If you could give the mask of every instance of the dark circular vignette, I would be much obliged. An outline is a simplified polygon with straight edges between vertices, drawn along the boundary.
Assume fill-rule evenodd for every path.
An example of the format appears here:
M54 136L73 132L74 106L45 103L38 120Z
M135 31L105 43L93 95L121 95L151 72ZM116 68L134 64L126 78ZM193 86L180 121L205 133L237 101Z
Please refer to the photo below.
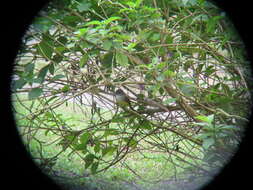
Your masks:
M26 31L27 27L32 23L33 19L42 8L48 4L49 0L30 1L27 0L23 1L6 1L2 7L1 14L3 22L2 26L5 34L1 36L4 40L2 52L4 58L2 62L1 77L1 111L4 125L1 127L5 130L2 134L2 148L5 148L1 155L4 159L1 166L4 167L3 173L4 179L0 180L4 182L1 186L10 189L20 188L21 189L36 189L40 190L51 189L60 190L60 188L48 177L42 174L39 168L35 165L30 156L26 151L21 139L16 128L11 105L11 92L10 87L13 64L21 44L21 40Z
M52 189L56 190L60 189L56 184L40 171L40 170L33 162L31 158L25 149L17 131L11 109L10 83L11 81L12 66L20 46L21 39L29 25L40 9L47 5L48 1L46 0L37 0L35 1L10 1L2 7L2 17L4 21L2 24L4 31L2 38L6 39L3 44L4 50L2 54L4 58L2 62L1 77L2 90L1 97L2 118L4 118L2 126L4 130L2 133L2 147L4 151L1 157L5 158L2 164L4 167L3 175L5 184L8 189L16 188L35 189ZM245 135L240 146L235 155L216 178L203 188L203 190L218 190L226 188L235 189L246 189L251 183L249 172L251 171L253 157L250 151L253 145L252 141L253 137L252 127L252 118L245 132ZM253 49L252 38L253 30L250 24L252 16L252 13L250 1L244 1L244 4L237 1L215 0L217 1L211 1L223 9L227 14L233 23L245 45L249 59L252 63L253 57ZM5 10L10 10L7 14Z

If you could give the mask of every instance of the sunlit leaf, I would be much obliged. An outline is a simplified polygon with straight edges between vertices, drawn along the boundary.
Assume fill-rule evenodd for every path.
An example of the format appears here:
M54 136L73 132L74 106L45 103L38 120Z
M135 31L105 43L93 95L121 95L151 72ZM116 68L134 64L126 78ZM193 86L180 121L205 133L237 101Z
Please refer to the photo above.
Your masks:
M128 57L120 52L116 52L116 61L119 65L124 66L128 66Z

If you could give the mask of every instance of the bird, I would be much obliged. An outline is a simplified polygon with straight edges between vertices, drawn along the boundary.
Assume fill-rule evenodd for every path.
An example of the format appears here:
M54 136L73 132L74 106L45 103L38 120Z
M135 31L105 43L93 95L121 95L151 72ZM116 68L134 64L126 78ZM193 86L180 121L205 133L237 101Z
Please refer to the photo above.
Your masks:
M119 89L115 92L116 104L119 106L123 109L124 109L124 110L129 108L134 111L135 111L131 105L131 103L127 95L125 94L123 90Z

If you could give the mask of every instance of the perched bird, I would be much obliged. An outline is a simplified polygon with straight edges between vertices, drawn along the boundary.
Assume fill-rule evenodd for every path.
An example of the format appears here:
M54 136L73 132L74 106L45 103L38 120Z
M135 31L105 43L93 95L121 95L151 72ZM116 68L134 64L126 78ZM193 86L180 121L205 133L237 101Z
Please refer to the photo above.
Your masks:
M119 106L125 110L125 109L129 108L134 111L136 111L132 108L131 103L128 97L123 91L124 90L118 89L115 93L116 102L118 106Z

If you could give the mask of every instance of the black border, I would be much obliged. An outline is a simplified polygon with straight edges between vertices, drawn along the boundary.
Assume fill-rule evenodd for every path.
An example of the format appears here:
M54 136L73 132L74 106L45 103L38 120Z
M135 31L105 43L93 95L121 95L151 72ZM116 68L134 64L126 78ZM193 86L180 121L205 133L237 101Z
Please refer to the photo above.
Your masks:
M17 133L11 109L10 88L10 78L12 70L12 65L18 50L21 39L26 29L32 21L33 18L38 12L47 2L46 0L38 0L30 1L25 0L21 1L5 1L1 11L3 23L1 29L4 34L1 35L2 39L2 59L0 80L1 88L0 94L2 123L1 148L1 156L4 160L1 163L4 168L2 171L3 178L0 180L4 182L2 186L9 189L19 188L30 189L60 189L55 183L46 176L42 174L25 151L23 144ZM235 189L247 189L251 187L251 175L253 158L251 152L253 139L252 134L252 121L251 121L238 151L231 161L213 181L205 187L203 188L204 190ZM252 62L252 37L253 33L252 24L253 15L252 14L251 1L242 1L243 3L236 1L229 1L221 0L219 1L215 1L221 8L225 10L234 24L246 46L249 58Z

